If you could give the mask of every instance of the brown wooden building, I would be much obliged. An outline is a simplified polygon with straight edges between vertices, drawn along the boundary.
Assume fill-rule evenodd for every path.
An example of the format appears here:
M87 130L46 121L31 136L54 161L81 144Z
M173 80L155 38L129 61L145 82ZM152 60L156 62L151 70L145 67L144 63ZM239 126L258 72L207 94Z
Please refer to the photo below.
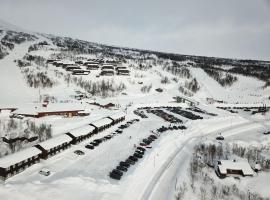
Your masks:
M5 180L10 177L21 172L32 165L38 162L39 162L41 153L42 153L40 150L34 147L30 147L30 148L25 149L7 156L0 158L0 178L3 180Z
M45 159L59 153L64 150L68 148L71 144L72 138L69 136L65 134L64 134L57 136L53 138L40 143L34 146L37 147L41 152L42 150L41 158Z

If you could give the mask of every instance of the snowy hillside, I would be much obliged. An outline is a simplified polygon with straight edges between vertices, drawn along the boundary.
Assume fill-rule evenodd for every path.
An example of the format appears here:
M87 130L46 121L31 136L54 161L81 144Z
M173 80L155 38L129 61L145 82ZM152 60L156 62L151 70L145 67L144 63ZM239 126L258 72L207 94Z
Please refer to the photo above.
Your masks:
M106 199L111 200L178 199L265 199L269 200L270 194L268 189L270 173L270 122L270 61L242 60L183 55L111 46L64 37L26 31L18 27L0 21L0 190L2 199ZM243 177L239 170L225 178L218 174L218 160L233 160L250 165L252 176ZM254 167L259 164L261 168L258 172Z

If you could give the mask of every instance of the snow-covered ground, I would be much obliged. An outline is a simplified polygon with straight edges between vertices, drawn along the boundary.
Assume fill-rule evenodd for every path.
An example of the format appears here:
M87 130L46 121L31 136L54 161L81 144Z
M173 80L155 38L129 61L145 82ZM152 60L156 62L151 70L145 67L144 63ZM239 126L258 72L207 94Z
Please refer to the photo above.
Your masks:
M111 81L116 85L122 83L126 86L123 91L107 97L89 95L87 99L75 100L76 91L88 92L84 89L72 82L68 83L66 79L70 73L61 68L56 67L50 64L43 68L34 64L28 68L44 72L57 83L51 88L31 88L27 85L21 70L14 61L22 58L27 54L49 58L53 54L61 53L57 47L52 44L51 40L39 34L35 34L38 39L18 45L5 57L0 60L0 109L7 107L32 110L40 106L39 99L39 94L54 97L56 102L72 107L80 106L90 113L90 116L69 118L61 116L50 116L34 119L25 117L21 122L26 123L29 119L37 124L45 123L51 125L53 137L60 135L72 129L83 126L97 119L108 116L117 111L123 111L127 113L126 120L140 118L132 112L137 108L149 106L153 107L174 106L188 108L187 104L173 102L173 97L182 95L179 91L179 86L183 86L194 77L201 88L190 98L196 100L200 103L199 107L207 112L217 114L217 116L212 116L200 113L193 113L203 117L203 120L190 120L164 109L164 111L182 120L187 129L182 131L168 131L162 134L150 147L143 158L128 170L119 182L108 177L110 171L134 152L136 146L153 131L162 126L169 126L168 122L153 114L146 113L147 118L133 124L122 133L101 144L93 150L86 149L84 146L95 139L100 138L111 133L116 130L117 126L112 127L99 134L52 157L30 167L21 173L0 183L0 195L2 199L41 199L67 200L72 199L104 199L108 200L145 199L174 199L175 191L183 182L189 178L188 169L194 145L208 140L215 141L216 136L221 133L229 143L233 141L250 145L270 145L270 137L261 133L270 130L269 112L264 115L259 114L253 115L243 111L234 114L215 107L219 106L224 107L243 106L249 107L265 104L269 105L269 99L270 87L263 88L264 82L254 78L236 74L238 80L231 87L223 87L200 68L188 67L191 74L190 78L175 75L163 69L164 62L146 70L138 70L138 60L130 60L122 65L128 67L132 65L137 67L130 67L131 72L129 76L98 77L100 70L92 72L86 76L76 76L83 81L90 81L94 82ZM261 186L269 184L269 172L263 172L257 176L241 180L241 187L258 192L265 197L270 197L269 189ZM50 46L34 51L28 52L29 46L42 41L47 41ZM222 104L207 105L205 99L210 97L219 100L226 101ZM112 110L89 104L94 102L104 105L110 103L117 104ZM72 58L78 57L97 58L97 54L68 55ZM51 170L51 175L46 177L37 173L44 168ZM0 114L0 120L9 120L9 112L3 110ZM153 85L149 92L143 93L141 87ZM79 156L74 153L75 149L84 151L85 155ZM164 84L160 81L166 76L170 82ZM144 63L153 64L151 58ZM157 92L156 88L162 88L164 92ZM1 137L8 133L0 133ZM196 199L190 196L186 199ZM226 179L224 183L232 181ZM14 26L11 30L18 29ZM165 62L171 63L171 59Z

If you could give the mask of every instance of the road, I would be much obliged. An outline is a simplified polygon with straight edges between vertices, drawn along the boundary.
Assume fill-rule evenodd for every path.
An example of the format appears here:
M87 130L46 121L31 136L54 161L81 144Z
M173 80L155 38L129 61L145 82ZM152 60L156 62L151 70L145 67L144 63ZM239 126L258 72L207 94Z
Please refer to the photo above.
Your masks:
M152 178L145 189L142 194L138 199L145 200L157 200L172 199L174 194L175 186L178 181L175 177L184 176L186 175L181 173L186 173L186 170L180 170L186 167L184 164L188 162L190 158L193 147L198 141L202 139L202 137L215 136L217 132L222 132L226 136L227 133L230 137L235 130L237 135L241 135L246 130L246 126L249 130L252 129L256 129L262 127L263 120L259 120L260 122L252 120L252 121L245 122L240 124L228 127L221 128L218 130L212 131L208 133L188 138L184 143L183 141L183 146L177 148L173 154L167 158L167 159L162 165L157 172ZM244 131L237 131L241 129Z

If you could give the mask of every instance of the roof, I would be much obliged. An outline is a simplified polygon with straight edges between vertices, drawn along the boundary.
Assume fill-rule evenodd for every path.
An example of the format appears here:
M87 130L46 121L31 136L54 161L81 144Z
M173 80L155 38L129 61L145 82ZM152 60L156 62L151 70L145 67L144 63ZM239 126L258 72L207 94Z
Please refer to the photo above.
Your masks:
M68 132L75 137L77 137L89 134L91 132L96 129L92 126L88 125L85 126L71 130L71 131Z
M25 149L15 153L8 155L4 157L0 158L0 167L5 168L9 167L10 166L25 160L34 156L36 156L42 152L38 149L34 147L30 147L30 148Z
M246 161L238 161L224 160L220 160L221 164L218 165L219 169L221 174L227 174L227 169L232 170L242 170L243 174L246 175L253 175L253 171L248 162Z
M102 127L102 126L110 124L112 121L111 119L107 118L102 118L104 119L97 120L91 123L93 125L98 128Z
M59 145L61 145L66 142L69 142L73 139L71 137L65 134L61 135L60 135L51 139L45 141L38 144L39 145L46 150L48 150L55 147Z
M121 112L117 112L119 113L116 113L112 115L108 116L114 120L116 120L120 118L125 117L125 114Z
M81 105L71 105L64 103L51 103L47 105L47 107L38 106L34 106L34 105L30 107L20 108L13 112L16 114L27 115L36 115L39 113L59 112L76 111L82 111L84 110Z

